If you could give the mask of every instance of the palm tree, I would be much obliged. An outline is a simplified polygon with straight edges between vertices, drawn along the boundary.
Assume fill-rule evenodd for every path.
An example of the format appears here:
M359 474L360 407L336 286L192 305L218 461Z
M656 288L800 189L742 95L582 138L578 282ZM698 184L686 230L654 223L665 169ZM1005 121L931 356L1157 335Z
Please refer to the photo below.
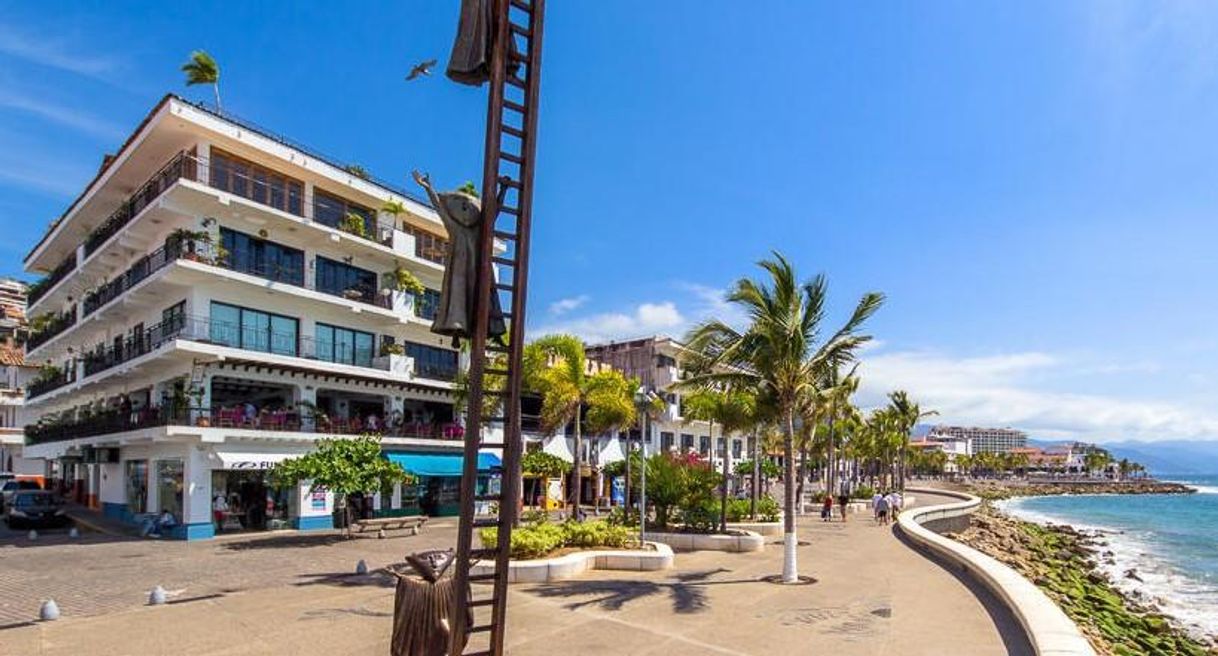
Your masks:
M731 471L730 466L729 434L744 430L754 422L757 404L755 396L747 390L727 388L704 387L686 395L683 400L683 414L686 422L694 420L707 421L710 425L709 433L713 441L713 428L716 423L720 424L721 438L724 445L723 462L723 476L721 500L720 530L726 532L727 481ZM675 387L684 387L679 384Z
M186 85L191 86L199 84L212 84L217 108L222 112L222 108L218 86L220 75L218 64L208 53L202 50L196 50L191 53L190 60L181 66L181 70L186 73Z
M922 418L937 415L937 411L922 411L918 403L912 401L904 390L897 390L889 393L890 406L893 411L893 417L901 433L901 440L898 455L898 488L903 492L905 488L905 468L904 461L908 442L913 430Z
M574 426L574 445L572 483L573 516L578 519L581 497L582 434L585 425L590 432L599 433L618 427L632 424L636 417L632 382L616 370L602 370L590 374L582 340L572 335L555 334L540 338L526 347L524 359L525 386L542 395L541 426L544 432L553 434L572 422Z
M821 334L828 283L822 274L801 285L791 263L775 251L774 257L758 263L769 275L769 280L760 282L747 278L739 279L725 300L744 310L750 319L750 326L742 332L717 319L707 320L692 330L687 345L695 352L707 355L715 366L711 371L690 378L695 383L723 383L755 389L762 395L772 399L783 426L785 471L784 482L784 560L782 580L785 584L799 581L796 558L794 442L795 418L801 400L816 383L816 373L822 369L852 362L859 347L871 338L859 332L863 324L883 303L882 293L868 293L863 296L844 325L821 342Z

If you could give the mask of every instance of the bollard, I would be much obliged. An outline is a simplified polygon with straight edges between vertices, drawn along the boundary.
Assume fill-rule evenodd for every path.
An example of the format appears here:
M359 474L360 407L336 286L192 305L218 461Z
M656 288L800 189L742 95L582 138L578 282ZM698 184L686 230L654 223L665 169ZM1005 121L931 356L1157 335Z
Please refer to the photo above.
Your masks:
M383 528L379 529L377 535L378 539L384 539L386 538L386 534Z
M68 537L74 539L79 538L80 536L79 530L74 526L69 530Z
M366 562L362 559L357 562L355 573L358 575L366 575L368 572L368 568Z
M28 540L33 541L38 539L38 534L36 530L31 529L27 534Z
M45 621L51 621L59 619L60 615L60 611L56 602L52 598L43 603L40 609L40 620Z
M148 605L162 605L166 603L166 592L162 586L158 585L150 593L148 601Z

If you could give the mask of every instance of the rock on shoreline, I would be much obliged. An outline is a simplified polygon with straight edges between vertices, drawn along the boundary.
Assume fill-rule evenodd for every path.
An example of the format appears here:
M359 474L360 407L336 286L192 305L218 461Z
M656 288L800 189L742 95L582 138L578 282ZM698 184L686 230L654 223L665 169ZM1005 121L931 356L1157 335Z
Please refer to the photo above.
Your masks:
M1191 494L1197 491L1193 488L1183 484L1148 480L1126 481L1070 481L1036 482L1001 480L973 480L963 485L964 490L987 500L996 500L1026 496L1050 496L1072 494Z
M948 536L983 552L1014 568L1048 594L1076 623L1100 653L1118 655L1151 654L1201 656L1218 654L1218 642L1197 640L1151 603L1146 603L1123 594L1096 566L1107 557L1100 550L1096 537L1067 526L1054 525L1044 526L1011 518L986 505L972 516L970 528Z

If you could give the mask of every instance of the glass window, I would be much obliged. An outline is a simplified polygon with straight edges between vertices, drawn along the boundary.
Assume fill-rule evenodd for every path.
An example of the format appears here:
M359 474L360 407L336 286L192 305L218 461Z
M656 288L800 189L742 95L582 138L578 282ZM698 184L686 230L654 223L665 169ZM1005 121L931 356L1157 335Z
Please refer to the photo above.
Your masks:
M457 352L407 341L403 343L405 354L414 359L414 370L416 374L425 377L442 380L452 380L457 374Z
M319 323L317 327L317 357L322 360L367 367L372 367L374 335L370 333L343 328Z
M318 256L316 260L316 289L324 293L374 304L377 287L377 275L371 271Z
M432 289L426 289L423 293L415 296L414 311L415 315L423 319L434 320L440 301L440 292Z
M128 508L131 513L148 513L147 504L148 478L148 462L143 460L126 461L126 499Z
M738 439L734 439L732 442L732 457L735 459L739 459L742 457L743 445L743 440Z
M156 461L156 475L159 507L156 512L168 511L180 522L183 517L183 496L184 464L182 459Z
M674 445L674 434L671 432L661 432L661 446L664 451L670 451Z
M415 240L415 256L444 265L448 248L448 241L444 238L420 228L407 224L403 224L402 228L404 232L413 236Z
M217 149L212 148L210 158L210 186L300 216L302 212L301 198L303 187L301 182L286 177L266 168L246 161Z
M161 331L163 335L169 335L181 329L185 324L185 303L182 301L170 307L163 310L161 321Z
M240 308L224 304L213 302L211 306L210 327L210 337L213 342L223 345L237 348L241 347L240 332Z
M317 189L314 190L314 213L313 220L329 227L338 228L348 214L353 214L363 218L363 236L374 238L376 225L375 214L371 209Z
M681 434L681 446L682 450L687 451L692 450L694 445L694 435L690 434Z
M709 454L711 443L710 436L699 436L699 453L705 456Z
M373 334L356 331L354 337L354 353L355 357L354 364L358 366L370 367L372 363L374 338Z
M210 331L211 339L217 343L231 347L294 356L298 354L298 319L258 311L213 301L211 305Z
M265 278L271 280L300 286L304 285L304 256L303 251L261 239L222 227L221 232L222 245L227 252L223 265L232 270Z

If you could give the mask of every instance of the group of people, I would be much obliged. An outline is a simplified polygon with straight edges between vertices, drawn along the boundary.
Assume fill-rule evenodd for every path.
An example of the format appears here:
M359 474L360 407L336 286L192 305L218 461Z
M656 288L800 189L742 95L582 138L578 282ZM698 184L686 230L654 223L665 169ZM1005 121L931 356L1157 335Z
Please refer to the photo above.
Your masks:
M880 525L886 525L897 519L899 513L903 506L904 500L901 494L898 491L894 490L882 495L878 490L872 498L872 506L876 523Z

